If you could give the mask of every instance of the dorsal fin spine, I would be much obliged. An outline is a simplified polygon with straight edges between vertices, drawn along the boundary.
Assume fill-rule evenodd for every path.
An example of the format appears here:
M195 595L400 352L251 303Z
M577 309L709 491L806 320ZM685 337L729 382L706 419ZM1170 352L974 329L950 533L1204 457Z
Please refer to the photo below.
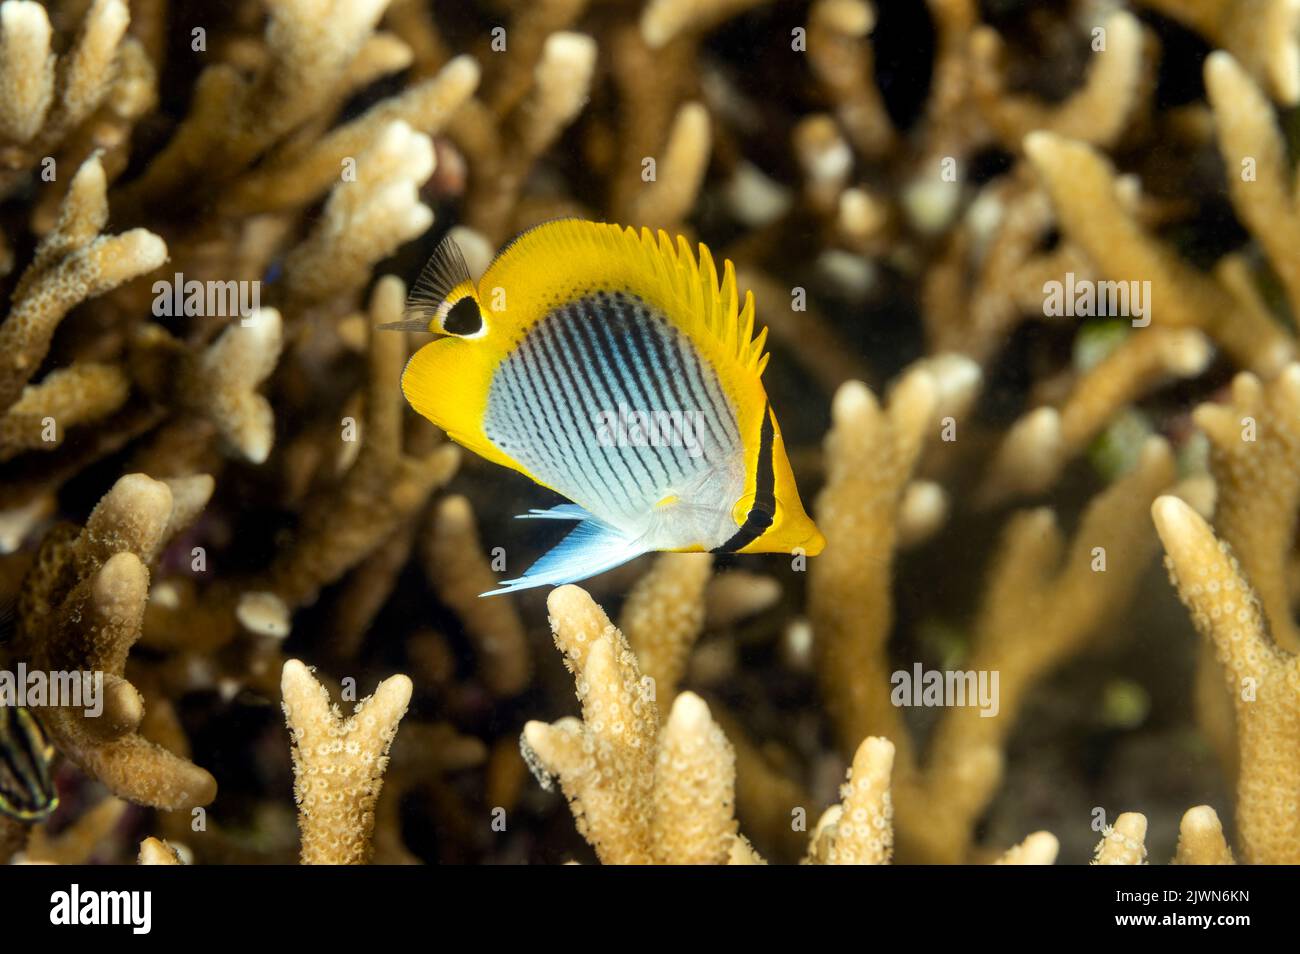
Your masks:
M727 347L730 352L737 355L743 365L746 361L749 338L741 334L740 321L741 316L738 307L738 297L734 265L730 260L724 260L723 275L721 283L720 306L722 319L727 329Z
M767 327L763 327L754 341L752 347L754 367L760 375L766 366L768 356L764 353L764 349L768 333Z
M448 233L440 242L423 267L409 291L404 309L407 316L428 322L451 292L462 284L469 283L471 296L477 293L462 251L452 236Z
M746 290L744 303L740 310L737 325L739 329L742 353L741 358L742 363L751 368L755 365L761 346L756 346L753 340L753 328L755 319L754 310L754 299L752 291Z
M698 246L699 252L699 264L697 281L702 299L706 302L705 309L711 332L715 335L725 334L721 320L720 308L721 296L713 290L718 289L716 271L712 257L707 248L702 243Z

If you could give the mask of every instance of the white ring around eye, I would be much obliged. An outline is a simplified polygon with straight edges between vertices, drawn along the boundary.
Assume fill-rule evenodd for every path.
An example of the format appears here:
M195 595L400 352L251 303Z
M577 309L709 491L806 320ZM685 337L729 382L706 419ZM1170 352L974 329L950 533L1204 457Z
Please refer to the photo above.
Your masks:
M478 309L480 320L480 328L474 334L458 334L446 331L445 326L445 318L453 306L467 296L462 296L454 300L445 300L437 308L434 314L434 328L437 333L468 340L473 340L485 337L488 333L489 327L485 312L480 303Z

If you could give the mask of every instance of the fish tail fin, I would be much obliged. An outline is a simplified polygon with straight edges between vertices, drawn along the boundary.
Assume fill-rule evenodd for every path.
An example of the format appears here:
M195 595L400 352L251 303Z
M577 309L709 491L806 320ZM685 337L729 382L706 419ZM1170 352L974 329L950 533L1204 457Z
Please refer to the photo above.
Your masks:
M648 551L640 541L629 538L599 519L584 519L562 541L536 561L520 578L503 581L499 588L479 595L488 596L546 585L560 585L579 581L621 565ZM541 516L551 516L551 512L544 512ZM564 519L563 515L555 514L556 518Z

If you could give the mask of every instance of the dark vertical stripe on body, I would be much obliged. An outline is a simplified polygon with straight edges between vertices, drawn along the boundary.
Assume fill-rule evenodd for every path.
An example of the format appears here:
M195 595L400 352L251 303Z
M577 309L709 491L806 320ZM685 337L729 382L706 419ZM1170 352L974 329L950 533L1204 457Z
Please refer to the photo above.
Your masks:
M525 454L515 456L530 456L535 453L539 456L543 456L553 465L555 458L550 447L534 438L542 433L539 428L539 423L532 403L521 395L519 382L513 372L501 375L501 385L503 398L509 404L510 412L521 420L527 418L531 429L522 432L519 438L520 448ZM485 430L491 435L492 426L490 422Z
M571 380L581 388L583 411L592 418L602 402L597 395L596 384L589 357L582 348L572 327L574 317L568 308L562 310L555 324L557 338L570 371ZM632 485L644 492L653 492L652 479L648 469L641 465L645 478L644 482L634 474L615 439L611 445L606 445L597 438L596 444L600 447L610 475L615 475L614 459L618 461ZM611 396L605 393L605 403L609 402ZM592 420L589 425L594 428L596 423Z
M639 368L633 358L627 328L622 327L615 331L611 326L614 322L604 321L599 323L601 331L615 358L615 371L632 401L631 408L648 412L653 408L648 391L643 389L643 381L648 389L649 384L643 368ZM655 460L665 485L672 482L663 459L662 448L652 448L653 455L645 455ZM607 307L623 326L629 325L626 315L616 307L607 302ZM622 374L625 368L627 375Z
M580 442L571 437L564 406L555 392L547 373L540 366L540 358L534 353L538 350L531 346L535 340L530 336L521 347L523 364L529 376L529 381L539 400L544 394L547 398L546 404L551 409L552 419L560 421L559 433L569 451L569 478L607 505L613 502L609 495L590 478L591 459L585 454L588 470L583 470L577 458L576 447ZM542 384L536 383L539 377Z
M45 760L44 742L39 729L30 713L5 706L0 706L0 783L0 806L7 806L20 817L40 814L50 807L54 796Z
M679 433L673 435L670 447L679 477L692 469L689 462L689 453L684 444L687 415L692 413L681 400L676 383L676 377L681 368L669 366L663 346L663 335L659 329L650 324L649 313L636 306L633 314L646 320L633 321L631 330L637 337L639 350L653 367L656 396L668 411L670 424L674 411L678 416Z
M577 322L590 353L601 363L601 380L610 394L617 394L617 401L632 410L638 400L630 391L620 368L619 359L608 340L608 322L585 310L591 299L584 299L577 303L581 319ZM638 447L626 447L619 449L625 458L633 458L649 477L650 470L637 451ZM679 481L682 476L681 469L676 467L673 474L664 474L664 482L671 482L675 476ZM660 454L656 460L659 469L664 469L664 458Z
M773 523L775 511L773 446L774 442L774 428L769 404L765 405L760 433L760 440L755 479L755 500L748 513L744 523L733 536L712 551L716 553L729 553L738 551L762 535Z
M586 310L591 303L590 299L579 300L576 306L580 316L574 334L581 334L587 353L599 361L599 374L614 404L634 410L639 402L638 396L632 392L621 361L607 335L609 322L601 317L599 310L593 313ZM621 446L619 450L621 458L634 460L654 486L656 478L651 473L649 465L635 446ZM661 473L660 483L655 486L661 488L682 476L680 468L674 467L670 474L666 469L661 455L655 455L654 464Z
M735 442L734 435L729 433L725 423L727 416L720 411L704 376L699 356L691 343L684 338L678 342L679 355L690 373L686 375L688 384L696 398L700 408L701 415L705 417L715 441L719 447L726 447Z
M517 368L512 368L506 373L501 375L501 386L512 410L521 421L526 417L529 426L523 429L511 429L510 436L502 446L510 450L513 455L522 460L531 460L533 453L539 458L544 456L547 463L554 467L559 461L558 453L542 437L547 434L542 428L542 422L536 407L537 397L532 391L530 384L523 379Z

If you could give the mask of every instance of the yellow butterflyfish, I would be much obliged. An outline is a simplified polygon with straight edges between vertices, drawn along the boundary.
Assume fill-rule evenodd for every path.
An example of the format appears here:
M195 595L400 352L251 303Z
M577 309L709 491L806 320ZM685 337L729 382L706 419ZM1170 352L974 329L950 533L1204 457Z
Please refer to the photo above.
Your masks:
M685 238L581 220L556 220L525 231L502 250L475 285L457 246L448 238L437 249L409 294L406 320L388 326L438 334L411 358L402 376L403 393L414 408L460 444L493 462L520 472L573 502L522 516L577 522L577 527L524 573L485 595L583 580L651 551L773 552L818 554L825 540L802 506L780 431L763 386L765 328L755 339L753 294L739 298L733 264L724 260L721 281L708 249L701 243L697 259Z

